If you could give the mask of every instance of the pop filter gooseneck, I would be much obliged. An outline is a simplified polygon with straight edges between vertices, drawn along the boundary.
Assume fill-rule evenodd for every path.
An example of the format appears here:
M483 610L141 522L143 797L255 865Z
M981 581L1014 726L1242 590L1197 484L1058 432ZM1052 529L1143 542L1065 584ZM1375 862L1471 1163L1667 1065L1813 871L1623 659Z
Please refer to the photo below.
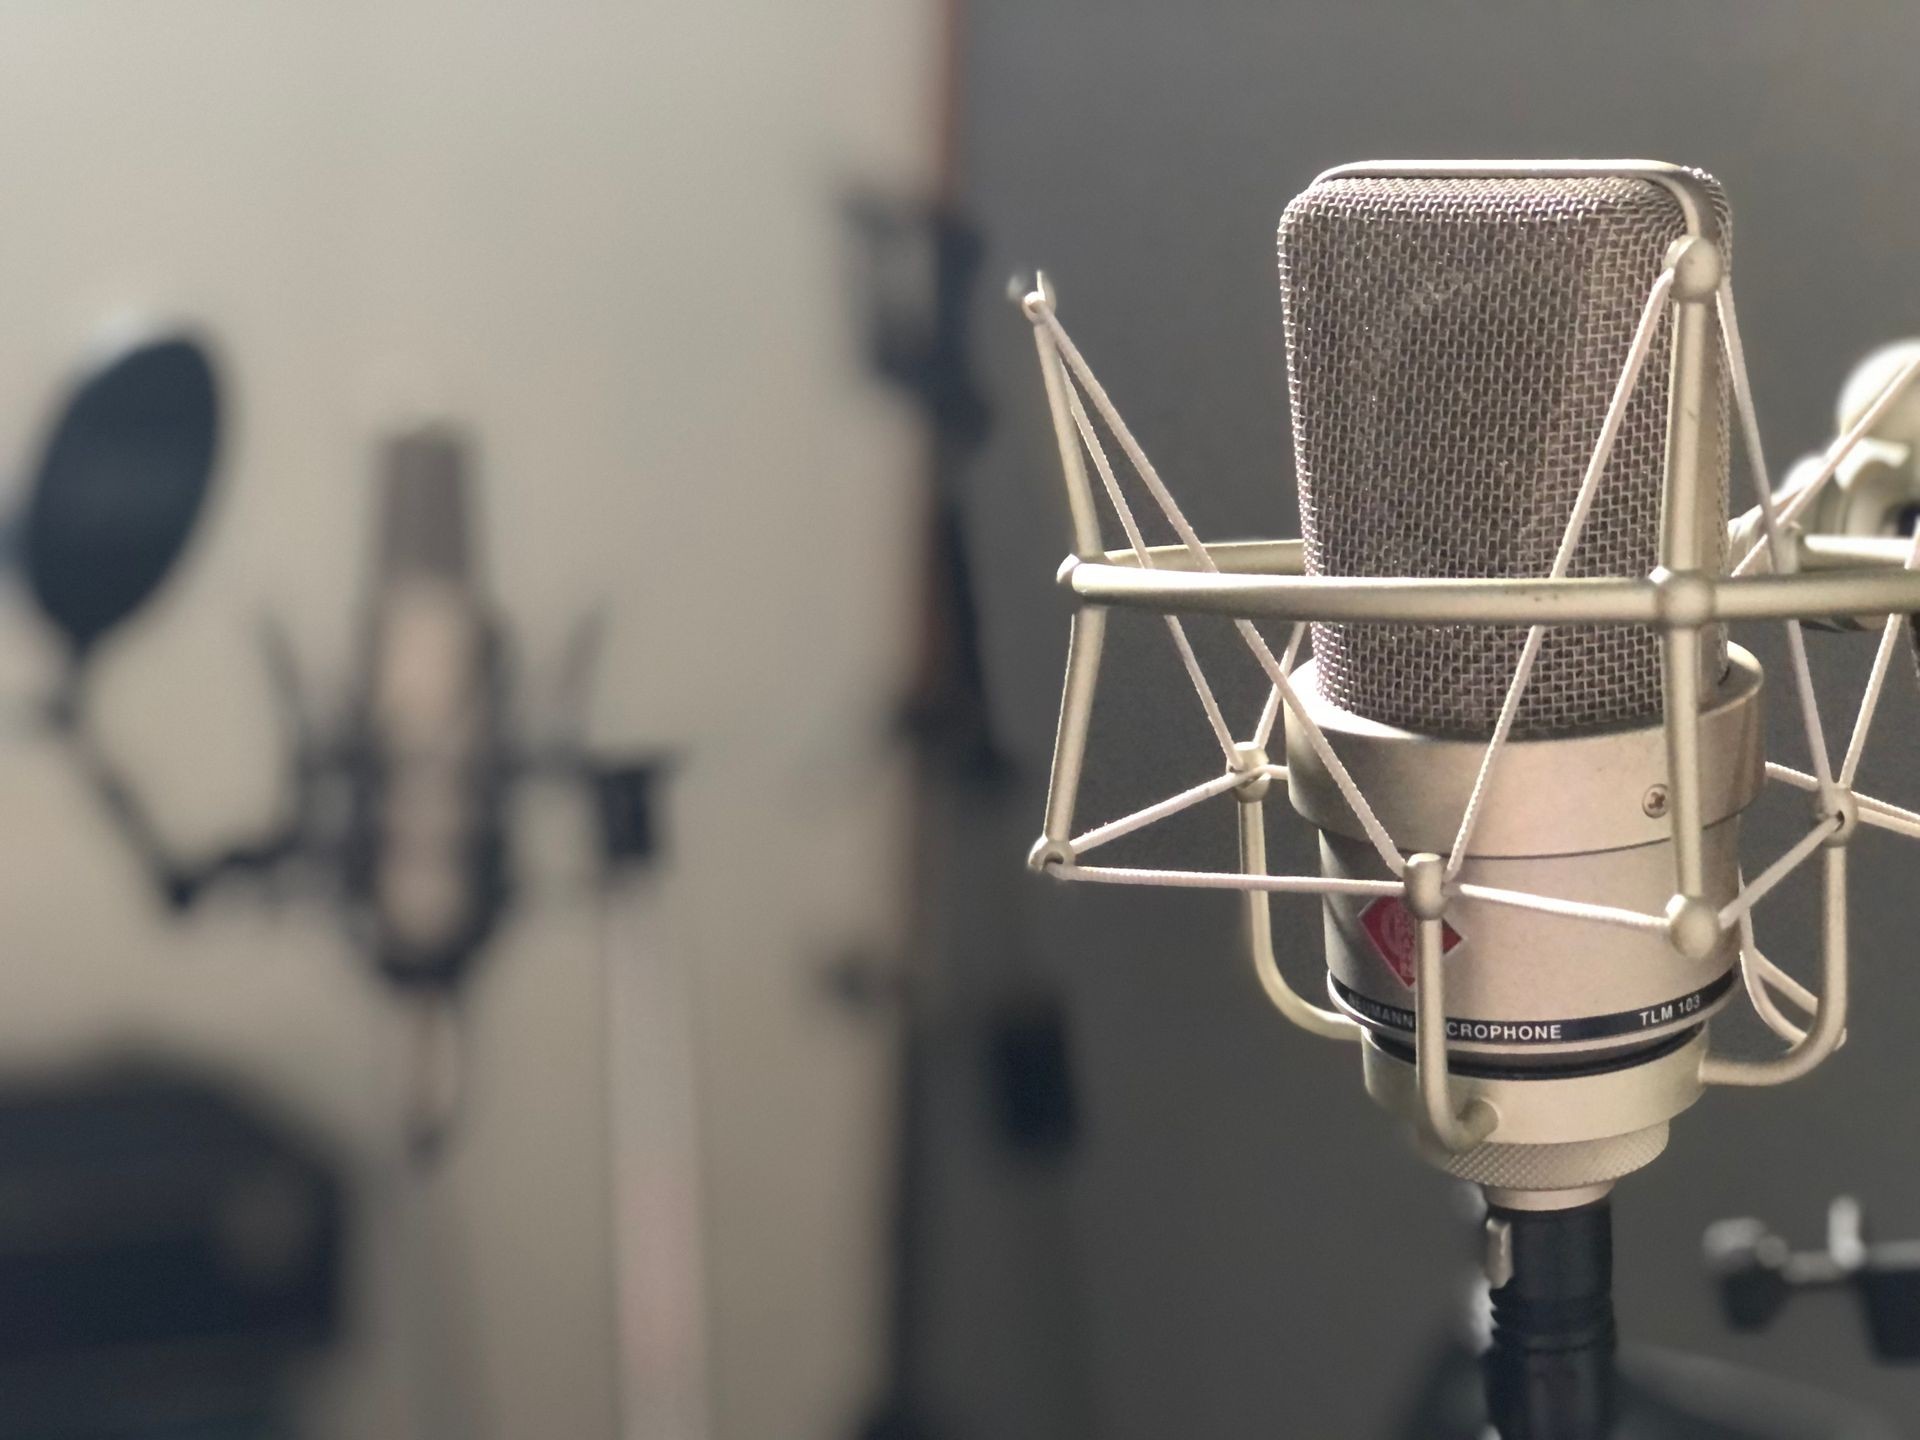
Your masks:
M160 835L130 784L96 740L86 717L86 671L100 641L150 600L176 565L204 508L218 448L221 413L217 374L205 344L190 335L176 332L124 345L83 375L49 429L17 524L18 558L30 595L63 644L65 666L46 708L46 718L171 905L185 905L194 884L171 859Z

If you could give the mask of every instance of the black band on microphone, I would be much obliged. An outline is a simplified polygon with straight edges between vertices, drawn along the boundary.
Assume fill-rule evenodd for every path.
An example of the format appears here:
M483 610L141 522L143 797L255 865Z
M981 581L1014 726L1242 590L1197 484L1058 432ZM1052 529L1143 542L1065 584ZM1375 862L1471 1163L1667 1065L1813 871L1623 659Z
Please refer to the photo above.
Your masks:
M1658 1061L1691 1043L1703 1029L1697 1024L1672 1033L1646 1045L1624 1049L1614 1048L1596 1052L1579 1052L1560 1060L1548 1059L1519 1065L1501 1057L1449 1054L1448 1072L1455 1076L1478 1079L1530 1081L1575 1079L1628 1069ZM1417 1053L1413 1044L1375 1033L1370 1040L1383 1052L1409 1065L1417 1064Z
M1731 968L1719 978L1683 996L1639 1009L1598 1016L1539 1020L1493 1020L1448 1017L1447 1028L1449 1040L1510 1046L1543 1046L1620 1037L1654 1029L1705 1014L1706 1010L1730 991L1738 972ZM1363 1021L1412 1034L1415 1027L1412 1009L1385 1004L1352 989L1335 976L1329 976L1330 991L1339 1004Z

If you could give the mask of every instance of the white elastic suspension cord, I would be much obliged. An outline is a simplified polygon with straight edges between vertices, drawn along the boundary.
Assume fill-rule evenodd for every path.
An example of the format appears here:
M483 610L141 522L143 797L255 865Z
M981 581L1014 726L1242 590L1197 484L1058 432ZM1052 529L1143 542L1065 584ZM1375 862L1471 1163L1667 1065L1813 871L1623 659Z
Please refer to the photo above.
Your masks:
M1774 518L1782 526L1797 519L1831 480L1854 447L1901 397L1920 374L1920 356L1915 357L1892 375L1875 399L1852 424L1828 446L1815 473L1788 498ZM1748 572L1763 550L1771 548L1777 562L1780 550L1774 542L1778 531L1770 520L1766 537L1753 545L1731 570L1736 577ZM1730 283L1723 281L1720 296L1723 335L1729 339L1729 349L1738 352L1737 332L1732 321L1733 308ZM1736 382L1744 389L1744 360L1736 363ZM1741 401L1743 415L1752 411L1751 394L1747 391ZM1761 507L1763 518L1770 510L1770 497Z
M1049 306L1041 306L1036 313L1075 380L1080 384L1168 521L1201 568L1213 574L1220 570L1085 360ZM1404 859L1364 795L1290 684L1287 674L1256 627L1243 617L1232 622L1303 731L1388 869L1397 876L1404 871Z
M1098 866L1075 863L1080 855L1231 790L1258 773L1234 769L1088 831L1069 842L1074 861L1056 868L1060 878L1093 882L1279 893L1399 895L1398 881ZM1069 414L1141 566L1153 565L1148 546L1075 384L1084 391L1197 565L1216 574L1219 568L1050 306L1035 312L1074 381L1065 388ZM1405 862L1318 724L1305 709L1289 679L1307 628L1295 623L1282 658L1276 658L1254 625L1242 618L1234 624L1271 682L1253 742L1264 750L1284 705L1291 711L1388 867L1399 875ZM1463 885L1458 893L1483 903L1648 932L1663 932L1664 916L1483 885ZM1568 528L1554 571L1563 575L1594 500L1594 483L1603 472L1625 405L1617 394ZM1168 617L1171 631L1214 733L1232 767L1239 760L1222 712L1176 617ZM1620 389L1629 394L1650 346L1650 328L1643 322L1630 349ZM1650 297L1648 310L1655 313L1672 280L1664 274ZM1270 778L1285 778L1285 767L1270 764L1262 772ZM1503 735L1497 735L1489 750L1496 755ZM1525 675L1516 674L1517 689L1524 689Z
M1638 381L1675 278L1671 269L1663 271L1651 288L1645 304L1549 574L1548 579L1563 580L1569 570ZM1536 624L1528 630L1519 660L1460 822L1446 868L1446 878L1455 879L1463 865L1494 766L1507 741L1536 663L1546 627Z
M1765 459L1731 284L1723 279L1716 304L1764 537L1732 568L1735 575L1745 572L1764 549L1770 554L1776 573L1786 573L1792 561L1783 528L1807 508L1854 448L1920 374L1920 357L1898 370L1858 419L1829 446L1815 475L1777 510ZM1854 783L1905 616L1888 615L1837 778L1831 772L1800 622L1785 623L1803 730L1815 771L1809 775L1769 762L1767 775L1817 792L1831 811ZM1742 878L1741 892L1721 913L1722 924L1737 923L1740 928L1742 977L1757 1014L1781 1037L1798 1045L1808 1033L1782 1015L1771 999L1770 986L1811 1016L1818 1010L1819 999L1766 957L1755 944L1751 913L1756 903L1818 849L1839 821L1825 818L1750 884ZM1862 823L1920 836L1919 817L1866 796L1854 797ZM1920 535L1905 561L1909 570L1920 564Z
M1901 630L1909 623L1909 617L1897 613L1886 616L1874 661L1837 782L1844 790L1852 787L1865 746L1869 730L1880 700L1892 656L1898 644ZM1911 571L1920 566L1920 532L1917 532L1906 559L1905 568Z
M1076 857L1176 814L1245 783L1249 777L1247 773L1239 770L1229 770L1213 778L1132 813L1094 828L1070 841L1070 851ZM1265 773L1270 777L1285 779L1284 767L1268 766Z
M1764 536L1733 569L1744 574L1761 550L1770 548L1777 571L1791 564L1783 528L1804 510L1857 444L1920 374L1920 357L1895 374L1860 418L1823 453L1820 470L1780 508L1773 503L1730 285L1722 284L1717 308ZM1785 622L1799 711L1814 773L1768 762L1768 778L1835 799L1856 777L1904 616L1888 617L1838 776L1832 774L1800 622ZM1828 816L1755 877L1720 912L1720 923L1740 931L1742 978L1757 1013L1778 1035L1796 1044L1807 1033L1778 1010L1773 993L1811 1015L1819 998L1761 953L1753 939L1752 908L1819 848L1838 821ZM1289 682L1307 627L1296 623L1280 660L1249 620L1236 619L1236 628L1271 682L1253 740L1264 750L1284 704L1294 715L1387 866L1398 875L1405 863L1374 811ZM1227 772L1078 836L1069 848L1077 856L1235 788L1257 775L1284 780L1284 766L1244 771L1221 709L1177 617L1168 616L1169 630L1229 766ZM1061 877L1089 882L1316 895L1398 896L1403 887L1398 881L1068 865L1058 867ZM1592 510L1624 413L1651 346L1655 324L1673 282L1670 271L1651 290L1549 577L1564 579ZM1197 565L1218 574L1216 563L1050 307L1042 307L1036 317ZM1480 813L1490 776L1509 735L1538 656L1545 627L1532 626L1457 833L1447 875L1456 875ZM1479 902L1654 933L1666 930L1665 916L1476 884L1463 884L1456 893ZM1077 389L1066 386L1069 412L1141 566L1150 568L1153 559ZM1860 823L1920 839L1920 813L1857 794ZM1916 537L1907 568L1920 568L1920 537Z
M1764 546L1770 551L1777 572L1786 573L1791 558L1784 528L1825 479L1816 480L1791 501L1785 511L1776 511L1730 280L1722 280L1716 300L1723 345L1731 376L1750 474L1765 536L1733 570L1737 576ZM1836 800L1826 744L1800 621L1788 620L1785 626L1804 735L1816 773L1830 808ZM1828 477L1867 430L1865 425L1856 425L1830 449L1831 465L1825 470ZM1899 387L1891 383L1862 420L1874 417L1899 394ZM1920 374L1919 361L1913 371Z
M1094 464L1140 566L1146 570L1155 566L1133 513L1124 496L1103 445L1099 441L1075 388L1070 384L1065 387L1065 397L1077 431ZM1169 614L1163 618L1229 768L1237 759L1235 742L1214 693L1187 636L1181 619Z

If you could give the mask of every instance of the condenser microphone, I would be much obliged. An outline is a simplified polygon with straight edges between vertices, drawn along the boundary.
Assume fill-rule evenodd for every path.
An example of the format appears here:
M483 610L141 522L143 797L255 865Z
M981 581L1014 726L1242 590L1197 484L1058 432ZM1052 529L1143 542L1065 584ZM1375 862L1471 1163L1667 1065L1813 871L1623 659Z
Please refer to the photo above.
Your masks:
M1596 439L1670 250L1702 225L1726 268L1729 215L1717 184L1692 172L1440 174L1371 164L1329 172L1286 207L1278 238L1305 568L1309 576L1498 579L1646 574L1659 568L1669 443L1696 448L1695 569L1723 572L1728 500L1728 383L1717 335L1676 375L1672 313L1659 314L1645 340L1641 379L1620 413L1604 468L1589 478ZM1424 1147L1441 1169L1486 1188L1492 1216L1493 1343L1487 1358L1489 1409L1506 1439L1607 1436L1614 1426L1609 1187L1666 1147L1673 1091L1661 1068L1699 1066L1688 1050L1736 983L1736 936L1681 956L1661 933L1620 934L1459 897L1446 912L1444 1032L1452 1073L1505 1084L1504 1109L1531 1083L1549 1104L1525 1139ZM1546 891L1573 901L1659 911L1674 890L1660 644L1651 627L1567 627L1541 633L1530 656L1527 627L1317 623L1297 688L1401 850L1438 853L1456 884ZM1368 1085L1389 1101L1409 1094L1415 1077L1416 920L1399 896L1325 898L1328 986L1335 1005L1365 1028ZM1701 894L1717 909L1738 893L1737 816L1760 788L1757 667L1711 625L1699 647L1707 795ZM1322 864L1329 878L1390 875L1298 724L1288 727L1289 797L1321 831ZM1548 1099L1554 1079L1616 1077L1612 1104ZM1495 732L1508 736L1469 835L1461 828ZM1691 433L1669 437L1675 387L1690 386ZM1592 500L1572 545L1567 525L1589 487Z
M1720 188L1704 175L1662 167L1551 173L1425 174L1419 166L1363 165L1329 172L1286 207L1278 239L1305 567L1309 576L1510 579L1552 574L1622 369L1671 248L1704 223L1725 267L1730 226ZM1527 644L1527 627L1319 623L1296 687L1400 849L1446 855L1452 879L1658 912L1674 891L1659 639L1649 626L1566 627L1544 632L1463 854L1460 827ZM1678 956L1665 934L1616 932L1461 897L1449 907L1445 940L1446 1035L1455 1074L1521 1078L1624 1072L1673 1063L1733 988L1739 948L1731 933L1697 955ZM1728 496L1728 382L1717 334L1675 375L1674 317L1659 315L1580 533L1559 571L1571 578L1646 574L1659 567L1673 388L1691 387L1699 496L1697 570L1724 571ZM1665 1147L1668 1117L1658 1105L1570 1115L1527 1143L1490 1143L1436 1157L1449 1172L1491 1188L1497 1203L1550 1209L1591 1200ZM1329 984L1336 1004L1369 1031L1370 1082L1389 1091L1412 1075L1414 926L1402 899L1330 896L1325 903ZM1705 841L1701 895L1718 908L1738 893L1737 817L1761 786L1757 666L1711 625L1699 645ZM1321 830L1324 872L1341 878L1389 874L1298 724L1288 730L1289 796Z
M1920 838L1920 813L1854 792L1853 783L1904 617L1920 610L1920 572L1903 541L1822 547L1791 524L1822 493L1897 383L1777 502L1768 483L1733 301L1729 207L1704 173L1651 162L1372 162L1328 171L1286 208L1278 245L1303 538L1211 544L1199 536L1064 327L1044 277L1020 298L1035 335L1066 486L1073 548L1058 577L1077 600L1044 818L1029 864L1063 880L1226 889L1245 895L1252 961L1268 999L1298 1029L1359 1048L1368 1094L1411 1125L1428 1159L1485 1192L1494 1338L1487 1357L1488 1411L1503 1440L1602 1440L1613 1428L1610 1190L1665 1149L1671 1122L1713 1086L1775 1086L1811 1072L1839 1047L1848 1006L1847 855L1863 825ZM1075 828L1109 614L1142 609L1163 617L1219 745L1225 770L1128 815ZM1829 756L1800 624L1888 616L1843 759ZM1232 872L1088 863L1095 851L1219 796L1236 802L1242 865ZM1819 993L1786 976L1754 944L1753 909L1793 872L1818 860L1822 919ZM1811 772L1767 760L1758 664L1726 636L1730 621L1781 622ZM1272 687L1256 723L1235 727L1181 625L1192 613L1228 616ZM1289 894L1319 899L1330 1006L1303 997L1280 962L1268 901ZM1743 872L1738 819L1768 780L1812 794L1811 826L1782 852ZM1293 809L1320 830L1318 874L1268 871L1264 803L1281 784ZM1788 1049L1761 1061L1712 1052L1707 1024L1740 985ZM1102 425L1179 540L1149 545L1101 432ZM1729 430L1735 417L1761 505L1728 523ZM1128 543L1110 550L1099 519L1103 491ZM1271 645L1259 621L1292 623L1288 645ZM1780 996L1808 1014L1804 1030L1783 1017Z

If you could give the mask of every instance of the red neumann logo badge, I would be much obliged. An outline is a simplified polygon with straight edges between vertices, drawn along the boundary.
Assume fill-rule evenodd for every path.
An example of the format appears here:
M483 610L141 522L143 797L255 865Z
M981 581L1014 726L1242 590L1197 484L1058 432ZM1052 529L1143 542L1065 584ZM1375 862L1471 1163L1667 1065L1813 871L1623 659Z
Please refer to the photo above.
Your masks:
M1401 900L1392 896L1381 896L1363 909L1359 917L1360 924L1380 956L1405 986L1414 988L1416 975L1416 940L1417 922ZM1451 926L1442 921L1442 955L1450 954L1465 938Z

